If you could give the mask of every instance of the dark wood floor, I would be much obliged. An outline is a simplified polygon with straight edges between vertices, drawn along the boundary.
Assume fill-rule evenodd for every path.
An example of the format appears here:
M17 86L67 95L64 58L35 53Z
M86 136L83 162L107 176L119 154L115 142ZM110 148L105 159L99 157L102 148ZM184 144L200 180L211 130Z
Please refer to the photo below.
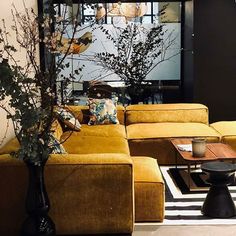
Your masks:
M59 236L132 236L132 234L88 234L90 235L87 234L85 235L56 235Z
M65 235L59 234L56 236L132 236L132 234L85 234L81 235L83 234L78 235L72 234L74 235Z

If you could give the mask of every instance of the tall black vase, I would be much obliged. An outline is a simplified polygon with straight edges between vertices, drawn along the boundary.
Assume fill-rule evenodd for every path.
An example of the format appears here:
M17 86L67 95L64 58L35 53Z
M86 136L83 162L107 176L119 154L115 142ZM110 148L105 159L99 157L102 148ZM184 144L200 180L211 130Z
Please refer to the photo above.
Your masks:
M26 209L28 216L23 223L21 231L21 236L51 236L55 235L55 225L51 218L47 215L50 207L49 199L46 190L44 180L44 170L45 162L39 164L38 166L33 163L26 163L26 164L28 168L29 176L29 182L26 199Z

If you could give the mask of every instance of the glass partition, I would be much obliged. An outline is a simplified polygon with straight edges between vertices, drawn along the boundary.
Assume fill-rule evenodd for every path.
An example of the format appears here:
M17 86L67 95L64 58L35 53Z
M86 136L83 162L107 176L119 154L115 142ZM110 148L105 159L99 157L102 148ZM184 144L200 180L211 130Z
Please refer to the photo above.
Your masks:
M163 89L179 89L181 81L181 2L166 2L150 1L148 2L133 2L105 3L99 2L91 4L74 3L70 6L63 3L54 3L53 7L55 16L62 18L67 24L67 28L56 29L63 33L59 36L65 44L71 43L71 53L66 59L68 63L57 80L57 89L59 101L63 103L68 102L76 104L86 104L87 88L93 84L104 83L111 85L119 98L119 102L123 104L129 104L129 95L126 87L137 86L144 88L148 88L148 95L142 100L147 103L161 103ZM63 46L62 44L55 55L58 61L63 55ZM72 17L75 17L79 25L78 29L74 32L73 27ZM159 38L160 42L156 39L152 38L154 34ZM69 78L69 81L64 81L65 76ZM74 42L69 41L73 36Z

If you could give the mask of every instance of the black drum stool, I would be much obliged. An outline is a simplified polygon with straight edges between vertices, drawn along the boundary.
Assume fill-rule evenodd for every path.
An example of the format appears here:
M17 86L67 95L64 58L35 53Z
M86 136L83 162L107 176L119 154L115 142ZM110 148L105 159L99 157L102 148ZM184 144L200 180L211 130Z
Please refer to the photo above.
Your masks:
M209 177L207 181L211 186L204 202L201 210L202 214L214 218L227 218L235 216L236 212L235 204L232 198L228 189L227 185L231 184L234 180L234 174L236 170L236 165L229 163L217 161L212 162L207 162L201 165L201 169L205 172L209 173Z

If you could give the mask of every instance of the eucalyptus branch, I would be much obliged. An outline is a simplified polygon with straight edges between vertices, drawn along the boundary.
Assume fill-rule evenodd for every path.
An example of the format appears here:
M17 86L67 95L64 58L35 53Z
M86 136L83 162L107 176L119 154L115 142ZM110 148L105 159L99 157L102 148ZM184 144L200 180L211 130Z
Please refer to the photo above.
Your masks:
M94 25L94 21L89 25L82 28L78 20L77 22L79 11L76 12L76 21L69 21L70 19L61 20L55 16L50 14L46 16L38 17L31 9L27 9L24 3L24 13L20 13L13 4L12 12L13 24L12 29L16 39L16 46L11 44L4 20L0 29L0 56L2 59L0 62L0 100L4 100L7 96L11 97L7 104L1 104L3 108L7 113L7 118L12 118L14 131L21 147L18 152L18 157L24 160L30 161L32 163L39 163L43 160L48 158L50 150L48 146L50 137L50 130L54 117L54 111L55 91L56 79L63 69L68 67L66 60L68 55L72 53L71 47L75 40L76 33ZM45 61L48 62L45 72L38 62L38 48L39 44L44 46L48 49L48 53L45 53ZM64 40L63 36L70 32L66 28L72 26L71 35L63 48L63 56L56 58L57 48L62 48L60 44ZM74 80L76 75L80 75L81 68L78 62L78 67L68 76L62 75L64 81L69 82ZM16 58L19 49L23 49L25 62L23 66ZM64 8L63 16L66 17L67 7ZM54 10L51 4L48 11ZM9 111L7 105L15 110Z
M7 43L8 41L7 37L8 39L6 32L5 35L6 38L4 40L4 38L0 30L0 36L2 40L1 41L3 44L5 51L9 57L10 59L14 64L17 69L18 67L17 73L20 73L21 76L24 77L24 75L20 69L19 70L18 64L14 57L11 53L11 48L10 46L10 50ZM34 102L33 98L28 95L28 91L30 91L26 89L28 88L26 88L24 83L22 83L23 88L24 87L28 100L31 100L34 104ZM4 24L3 23L5 29L5 22Z

